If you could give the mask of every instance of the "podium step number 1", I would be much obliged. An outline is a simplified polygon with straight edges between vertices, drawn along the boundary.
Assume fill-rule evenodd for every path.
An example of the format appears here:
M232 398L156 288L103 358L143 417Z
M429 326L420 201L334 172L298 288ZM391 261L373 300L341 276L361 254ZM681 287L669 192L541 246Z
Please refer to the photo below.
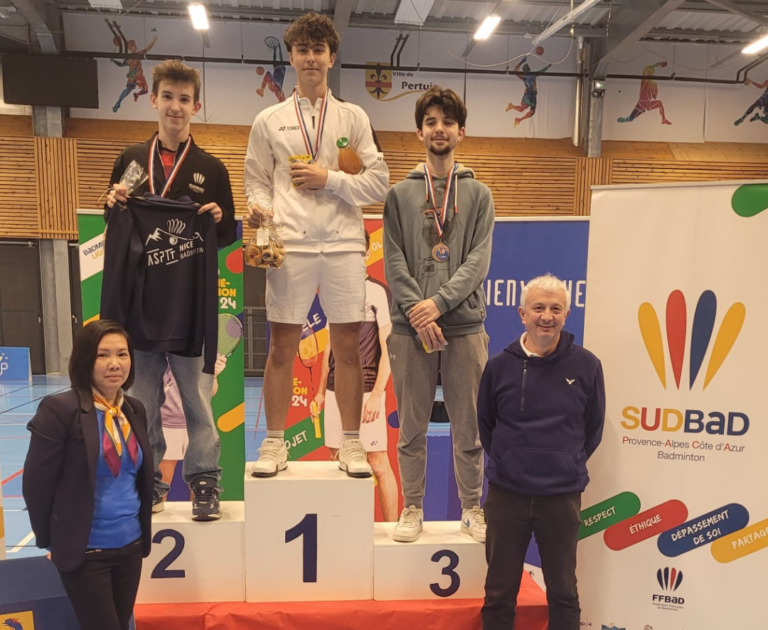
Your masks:
M367 600L373 597L373 544L374 490L373 479L352 479L339 469L335 462L289 462L288 469L271 478L254 478L245 473L246 602Z
M317 514L307 514L301 522L294 527L285 532L285 542L289 543L303 536L303 545L302 549L303 561L303 582L308 583L313 583L317 582Z

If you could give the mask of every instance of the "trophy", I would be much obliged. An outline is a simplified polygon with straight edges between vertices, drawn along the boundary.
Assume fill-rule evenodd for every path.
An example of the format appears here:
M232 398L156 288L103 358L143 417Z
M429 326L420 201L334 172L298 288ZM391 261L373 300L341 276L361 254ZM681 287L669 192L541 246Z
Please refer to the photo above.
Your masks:
M359 174L363 167L361 159L350 145L348 138L342 137L337 140L336 144L339 150L338 161L340 170L348 174L353 175Z

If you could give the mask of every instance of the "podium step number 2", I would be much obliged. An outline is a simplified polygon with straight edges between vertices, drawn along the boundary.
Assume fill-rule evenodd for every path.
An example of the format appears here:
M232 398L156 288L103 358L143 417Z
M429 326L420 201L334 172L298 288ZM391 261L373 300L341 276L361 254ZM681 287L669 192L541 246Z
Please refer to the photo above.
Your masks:
M244 512L243 502L222 502L222 520L207 523L195 522L190 519L191 507L190 502L167 502L164 511L153 515L152 523L153 531L151 555L144 560L137 603L244 602L245 565Z
M246 602L367 600L373 597L373 541L374 495L373 479L351 479L332 462L289 462L288 469L271 478L255 478L245 475Z

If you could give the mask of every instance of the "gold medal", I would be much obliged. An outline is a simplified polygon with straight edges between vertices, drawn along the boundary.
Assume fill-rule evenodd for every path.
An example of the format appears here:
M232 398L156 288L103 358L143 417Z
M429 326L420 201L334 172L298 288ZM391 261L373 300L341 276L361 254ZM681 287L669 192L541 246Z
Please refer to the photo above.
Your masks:
M440 262L445 262L449 259L450 255L450 251L447 245L446 245L441 241L433 247L432 252L432 256L435 261Z

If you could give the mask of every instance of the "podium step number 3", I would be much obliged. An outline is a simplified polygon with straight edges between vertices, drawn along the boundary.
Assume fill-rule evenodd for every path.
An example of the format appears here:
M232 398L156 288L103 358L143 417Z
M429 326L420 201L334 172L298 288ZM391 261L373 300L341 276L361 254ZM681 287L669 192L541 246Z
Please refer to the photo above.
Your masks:
M458 598L481 598L484 594L484 584L487 567L485 556L485 546L460 531L460 523L456 521L444 522L425 522L423 532L417 541L410 543L394 542L392 537L396 523L375 523L374 599L383 601L425 599Z
M373 541L374 495L373 479L351 479L332 462L289 462L288 469L271 478L255 478L245 475L246 598L248 602L364 600L373 597Z

